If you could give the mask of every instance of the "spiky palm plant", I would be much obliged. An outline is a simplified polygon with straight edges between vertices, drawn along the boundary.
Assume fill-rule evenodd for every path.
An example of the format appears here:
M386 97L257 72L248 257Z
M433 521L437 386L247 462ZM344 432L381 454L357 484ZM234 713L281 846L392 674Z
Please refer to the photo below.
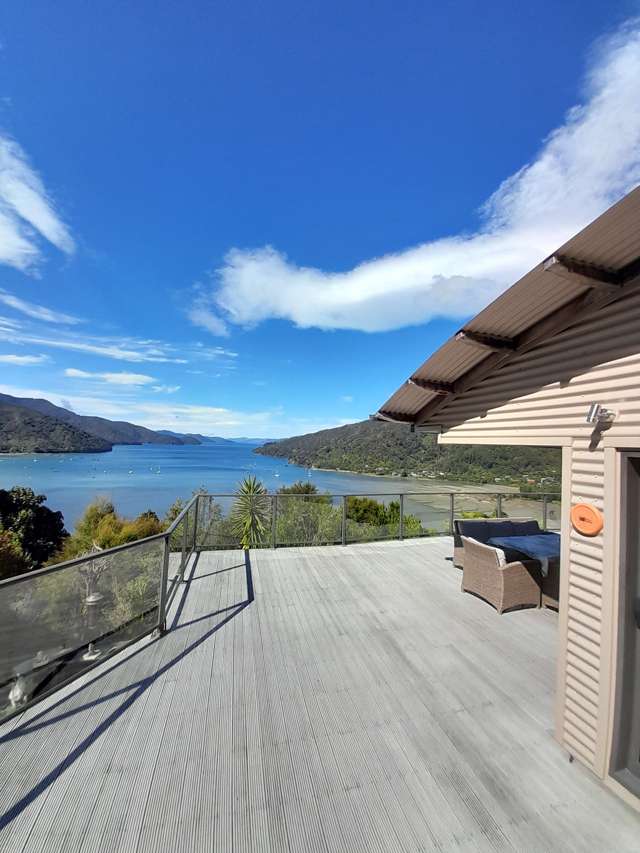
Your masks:
M253 547L258 547L266 541L269 529L271 503L265 486L254 476L249 476L243 480L238 488L231 516L233 532L238 538L243 549L247 550Z

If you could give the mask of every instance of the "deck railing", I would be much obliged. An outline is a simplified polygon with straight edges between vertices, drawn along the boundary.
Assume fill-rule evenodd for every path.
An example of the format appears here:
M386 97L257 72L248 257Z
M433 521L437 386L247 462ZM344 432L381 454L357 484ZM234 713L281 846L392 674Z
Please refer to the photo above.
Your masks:
M156 535L0 581L0 719L7 718L58 689L155 630L161 635L167 628L167 615L194 552L215 549L235 549L241 546L231 517L236 495L195 494L166 531ZM560 507L558 494L406 492L349 495L313 494L276 494L257 497L254 509L262 530L255 547L269 548L353 543L451 534L455 517L535 517L544 529L559 529Z

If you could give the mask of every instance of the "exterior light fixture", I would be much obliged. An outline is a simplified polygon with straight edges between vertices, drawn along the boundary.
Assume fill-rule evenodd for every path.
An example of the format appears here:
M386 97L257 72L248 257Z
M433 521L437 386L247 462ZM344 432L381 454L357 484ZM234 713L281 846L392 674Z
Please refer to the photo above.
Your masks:
M615 419L616 413L603 407L597 401L590 404L585 420L588 424L592 424L596 427L610 423Z

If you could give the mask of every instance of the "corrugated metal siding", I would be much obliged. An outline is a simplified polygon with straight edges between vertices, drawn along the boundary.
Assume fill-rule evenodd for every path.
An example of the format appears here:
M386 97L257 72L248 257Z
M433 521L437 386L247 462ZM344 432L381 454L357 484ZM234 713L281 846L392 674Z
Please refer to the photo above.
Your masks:
M442 441L451 441L473 443L473 439L491 435L500 440L516 433L518 437L570 438L591 435L592 428L584 421L588 405L593 399L617 412L615 422L607 434L628 434L629 430L640 429L640 292L607 307L593 320L576 326L526 354L515 358L493 375L447 405L439 412L438 419L447 432Z
M444 443L538 443L542 438L570 445L571 458L570 502L588 502L604 509L604 442L592 440L592 427L584 422L589 402L596 401L617 413L614 423L603 435L640 436L640 293L605 308L595 319L577 326L512 361L474 389L449 404L438 417L449 429L441 438ZM602 535L587 539L569 528L562 531L569 539L568 579L566 635L564 639L565 675L561 714L561 734L565 747L585 763L602 773L597 754L605 735L608 680L603 681L603 618L603 571L606 564Z
M568 568L568 584L566 654L566 682L564 700L562 737L567 747L589 765L594 766L598 737L601 730L600 708L603 685L601 679L602 598L603 542L602 535L588 539L571 530L568 534L570 538L570 560ZM572 447L571 503L588 502L603 510L604 490L604 454L602 449L591 450L588 439L577 439Z

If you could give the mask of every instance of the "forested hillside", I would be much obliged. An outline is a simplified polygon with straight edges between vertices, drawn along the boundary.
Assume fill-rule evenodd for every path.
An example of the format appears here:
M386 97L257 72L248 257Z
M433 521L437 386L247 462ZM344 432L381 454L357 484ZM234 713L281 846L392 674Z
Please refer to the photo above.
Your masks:
M408 426L370 420L270 443L256 449L256 453L284 458L302 466L382 474L414 475L473 483L493 483L498 482L526 484L531 480L537 483L544 479L546 485L559 484L560 472L560 449L549 448L437 445L435 435L421 432L411 433Z
M0 402L23 407L57 419L112 444L140 444L144 443L165 444L183 444L182 440L174 436L164 435L141 426L122 421L112 421L105 418L90 416L83 416L62 407L55 405L46 399L30 398L19 398L4 394L0 394Z
M9 405L0 401L0 452L6 453L19 452L93 452L110 451L113 446L110 442L90 434L55 418L24 407Z

